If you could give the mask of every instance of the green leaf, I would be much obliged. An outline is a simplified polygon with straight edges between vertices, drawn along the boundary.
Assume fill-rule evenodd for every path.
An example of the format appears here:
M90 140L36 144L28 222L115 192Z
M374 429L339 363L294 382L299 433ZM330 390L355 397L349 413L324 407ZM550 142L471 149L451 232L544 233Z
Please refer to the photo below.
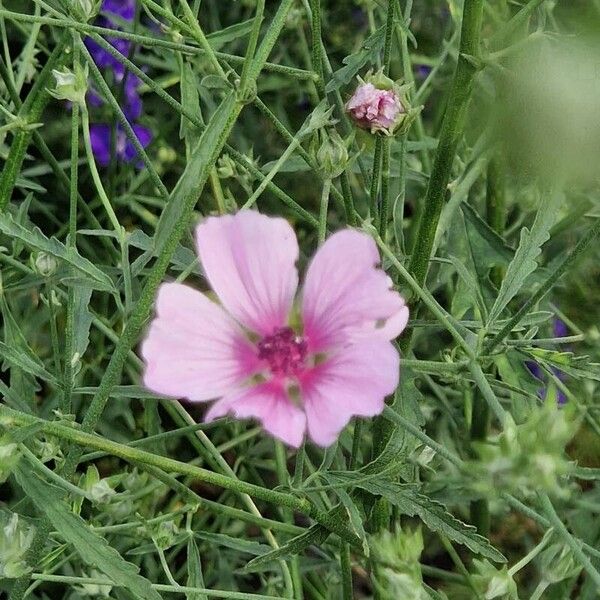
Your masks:
M83 356L89 344L89 335L90 329L93 319L89 307L92 291L91 287L82 284L74 287L74 305L73 322L74 344L73 350L79 359ZM68 360L73 360L73 357L67 357Z
M198 82L195 69L192 64L180 57L180 82L181 104L186 111L196 117L198 121L202 122L202 116L198 88ZM187 155L192 151L194 142L200 137L200 131L198 127L191 122L187 117L182 114L180 121L180 138L185 140Z
M285 558L302 553L308 547L312 545L321 546L327 539L330 533L329 531L320 525L317 524L312 526L305 532L295 537L287 543L278 549L271 551L248 562L243 571L251 571L276 560ZM344 518L345 508L340 504L335 511L337 517Z
M11 365L19 368L33 376L56 385L57 381L55 377L45 369L42 363L35 355L31 355L18 348L12 347L0 341L0 358Z
M344 85L348 84L367 63L375 63L384 45L385 33L385 27L382 26L366 39L359 50L343 59L344 66L333 73L331 80L327 83L326 90L327 93L332 92Z
M187 568L188 576L186 585L189 587L203 588L205 587L200 556L197 545L193 536L190 535L187 546ZM207 595L196 592L186 592L186 600L208 600Z
M101 571L116 584L128 590L140 599L147 600L161 600L161 596L151 587L151 582L138 574L139 569L134 565L124 560L120 554L106 542L106 540L91 530L82 518L72 512L64 501L61 493L56 487L41 479L29 469L19 465L14 472L16 478L26 495L36 506L38 510L45 514L53 526L66 541L72 544L79 555L87 564Z
M55 238L47 238L39 228L28 229L15 221L9 213L0 213L0 231L9 237L22 242L31 249L45 252L69 264L86 277L87 281L96 289L110 292L114 291L114 286L109 276L87 259L78 254L75 250L68 248Z
M207 35L206 38L210 45L214 50L218 50L227 43L244 37L248 35L252 29L254 19L250 19L239 23L237 23L221 30Z
M375 478L366 480L356 473L338 473L329 475L341 482L355 482L356 486L372 494L385 498L404 514L411 516L417 516L432 530L446 535L449 539L466 546L474 552L497 562L506 562L505 557L490 544L488 540L476 532L476 528L462 522L449 513L443 505L419 492L417 486L413 484L403 484L381 478Z
M557 219L558 210L565 196L561 193L555 192L550 197L548 201L542 200L530 232L527 228L522 228L520 242L513 259L509 265L496 300L490 312L488 323L492 323L497 319L508 304L521 289L529 275L538 268L537 259L541 252L541 247L549 238L550 229Z

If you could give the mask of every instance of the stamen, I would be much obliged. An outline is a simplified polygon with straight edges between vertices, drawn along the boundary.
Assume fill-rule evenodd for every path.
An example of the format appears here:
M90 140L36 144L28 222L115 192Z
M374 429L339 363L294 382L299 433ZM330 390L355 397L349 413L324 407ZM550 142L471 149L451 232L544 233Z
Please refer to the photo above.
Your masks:
M304 366L307 350L307 345L305 340L294 332L290 327L284 327L275 330L273 334L262 338L258 343L258 357L268 363L269 368L273 375L280 376L293 376L298 374Z

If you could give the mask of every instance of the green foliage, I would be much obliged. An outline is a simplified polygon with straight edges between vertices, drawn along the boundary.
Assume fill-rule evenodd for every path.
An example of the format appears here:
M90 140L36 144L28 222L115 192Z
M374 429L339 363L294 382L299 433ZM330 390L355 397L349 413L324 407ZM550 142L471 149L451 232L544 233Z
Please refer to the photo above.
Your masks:
M592 63L581 49L600 23L598 2L446 0L441 2L138 0L133 23L119 18L114 36L131 45L125 57L110 45L112 34L96 27L100 1L4 1L0 7L0 469L0 596L10 598L159 598L268 600L273 598L486 599L597 597L600 489L600 245L598 178L586 151L597 127ZM196 254L192 228L205 215L231 213L245 206L288 219L298 236L302 269L324 237L352 224L375 237L391 282L410 301L410 325L397 342L401 353L400 384L380 419L356 419L325 452L309 443L297 452L280 448L256 424L226 420L203 424L204 406L158 397L142 387L139 349L161 281L174 280L208 291ZM416 107L399 135L385 142L352 127L343 105L369 70L403 83L406 105ZM143 111L137 122L153 132L152 144L142 150L126 110L127 83L91 59L92 39L139 79ZM114 158L104 167L84 145L86 123L105 123L139 152L135 161ZM562 77L546 77L553 63L525 79L529 50L547 46L560 54ZM534 148L556 130L562 143ZM541 108L554 102L568 109L546 115ZM560 160L540 166L528 159L546 156ZM573 36L584 44L567 57ZM558 168L565 147L569 169ZM534 114L526 98L540 100Z

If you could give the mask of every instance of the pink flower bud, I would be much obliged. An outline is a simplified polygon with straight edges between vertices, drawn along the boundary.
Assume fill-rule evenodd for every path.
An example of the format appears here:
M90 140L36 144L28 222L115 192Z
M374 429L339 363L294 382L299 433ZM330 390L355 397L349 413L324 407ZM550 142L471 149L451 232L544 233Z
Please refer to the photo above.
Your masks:
M346 109L359 127L370 130L372 134L379 131L390 135L401 121L406 111L399 97L393 89L378 89L371 83L364 83L357 87L353 95L346 105Z

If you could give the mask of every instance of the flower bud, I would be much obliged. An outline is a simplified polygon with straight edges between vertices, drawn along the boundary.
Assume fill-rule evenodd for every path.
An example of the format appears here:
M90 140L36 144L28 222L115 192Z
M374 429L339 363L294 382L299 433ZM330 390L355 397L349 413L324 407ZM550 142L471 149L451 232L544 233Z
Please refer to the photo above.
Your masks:
M55 79L55 88L48 91L51 95L60 100L67 100L74 103L85 104L85 99L88 88L87 80L88 76L87 66L84 68L77 66L74 73L68 69L61 71L54 69L52 72Z
M56 271L58 267L58 263L57 259L53 256L44 252L39 252L36 257L34 261L34 267L37 272L44 277L49 277L53 275Z
M408 86L401 86L396 83L381 73L373 75L368 75L365 81L360 80L361 82L350 99L346 104L346 110L358 126L373 133L381 133L385 135L391 135L395 133L405 133L420 110L411 108L405 96Z
M84 22L88 22L91 18L95 16L98 11L98 4L97 0L72 0L72 6L71 11L74 16Z
M344 142L338 133L334 130L324 133L324 139L317 151L316 156L318 165L326 177L331 179L340 175L345 169L349 159L348 151Z
M20 454L17 444L10 442L5 438L0 440L0 483L5 482L14 467L20 458Z
M11 579L18 578L24 575L31 570L25 559L28 550L32 542L34 534L34 529L19 522L19 517L16 513L12 513L7 523L3 522L0 531L0 579L6 578Z

